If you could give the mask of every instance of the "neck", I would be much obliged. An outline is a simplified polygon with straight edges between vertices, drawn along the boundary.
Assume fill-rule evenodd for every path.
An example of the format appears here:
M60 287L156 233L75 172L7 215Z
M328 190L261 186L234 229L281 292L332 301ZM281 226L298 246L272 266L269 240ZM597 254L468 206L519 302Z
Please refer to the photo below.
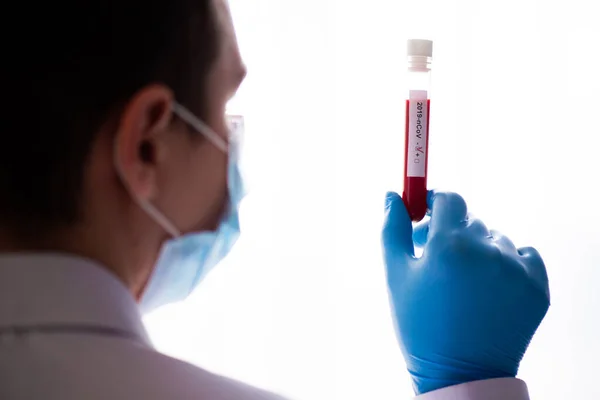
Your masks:
M0 230L0 253L54 253L69 254L89 259L98 263L117 276L129 289L132 295L139 301L146 287L156 259L158 255L158 251L148 256L148 243L144 244L142 240L125 240L123 236L116 237L97 233L80 226L62 230L58 230L42 237L19 239L7 232ZM160 240L155 240L155 245L149 248L160 249ZM98 238L107 238L99 241Z

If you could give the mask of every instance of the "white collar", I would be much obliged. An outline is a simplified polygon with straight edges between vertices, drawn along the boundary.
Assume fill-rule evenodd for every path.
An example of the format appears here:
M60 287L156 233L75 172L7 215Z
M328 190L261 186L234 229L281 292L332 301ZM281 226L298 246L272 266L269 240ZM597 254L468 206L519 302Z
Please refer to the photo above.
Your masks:
M145 330L137 304L124 284L106 268L90 260L68 255L37 253L24 253L22 254L0 254L0 332L8 330L60 330L64 327L73 330L111 332L132 338L146 345L152 345Z

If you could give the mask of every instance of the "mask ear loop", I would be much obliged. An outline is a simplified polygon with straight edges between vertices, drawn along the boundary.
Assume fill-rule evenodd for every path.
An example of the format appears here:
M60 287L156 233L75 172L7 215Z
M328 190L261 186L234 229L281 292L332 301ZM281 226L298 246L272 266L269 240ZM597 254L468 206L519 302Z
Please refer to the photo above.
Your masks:
M213 145L226 154L228 153L229 145L225 139L183 106L176 102L174 102L172 106L172 111L199 133L205 136Z

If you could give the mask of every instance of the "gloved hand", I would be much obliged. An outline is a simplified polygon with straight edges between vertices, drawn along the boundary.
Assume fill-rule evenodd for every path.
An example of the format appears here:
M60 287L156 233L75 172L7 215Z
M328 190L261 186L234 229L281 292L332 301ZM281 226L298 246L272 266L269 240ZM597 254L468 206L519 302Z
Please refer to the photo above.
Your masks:
M466 202L456 193L430 192L428 198L431 218L415 230L414 237L412 223L400 196L389 192L386 201L386 219L383 230L383 246L389 292L399 340L417 395L446 387L478 380L516 376L519 365L534 334L549 308L550 298L547 273L540 255L534 248L517 249L509 239L495 232L490 232L481 221L468 216ZM414 245L425 248L422 257L415 258Z

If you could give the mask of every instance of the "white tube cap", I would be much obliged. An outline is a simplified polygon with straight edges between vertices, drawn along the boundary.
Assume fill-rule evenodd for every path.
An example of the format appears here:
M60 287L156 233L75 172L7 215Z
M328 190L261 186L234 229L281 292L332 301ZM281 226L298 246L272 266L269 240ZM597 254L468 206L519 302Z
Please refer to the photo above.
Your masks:
M431 40L417 39L409 39L407 42L407 57L432 57L433 49L433 43Z

